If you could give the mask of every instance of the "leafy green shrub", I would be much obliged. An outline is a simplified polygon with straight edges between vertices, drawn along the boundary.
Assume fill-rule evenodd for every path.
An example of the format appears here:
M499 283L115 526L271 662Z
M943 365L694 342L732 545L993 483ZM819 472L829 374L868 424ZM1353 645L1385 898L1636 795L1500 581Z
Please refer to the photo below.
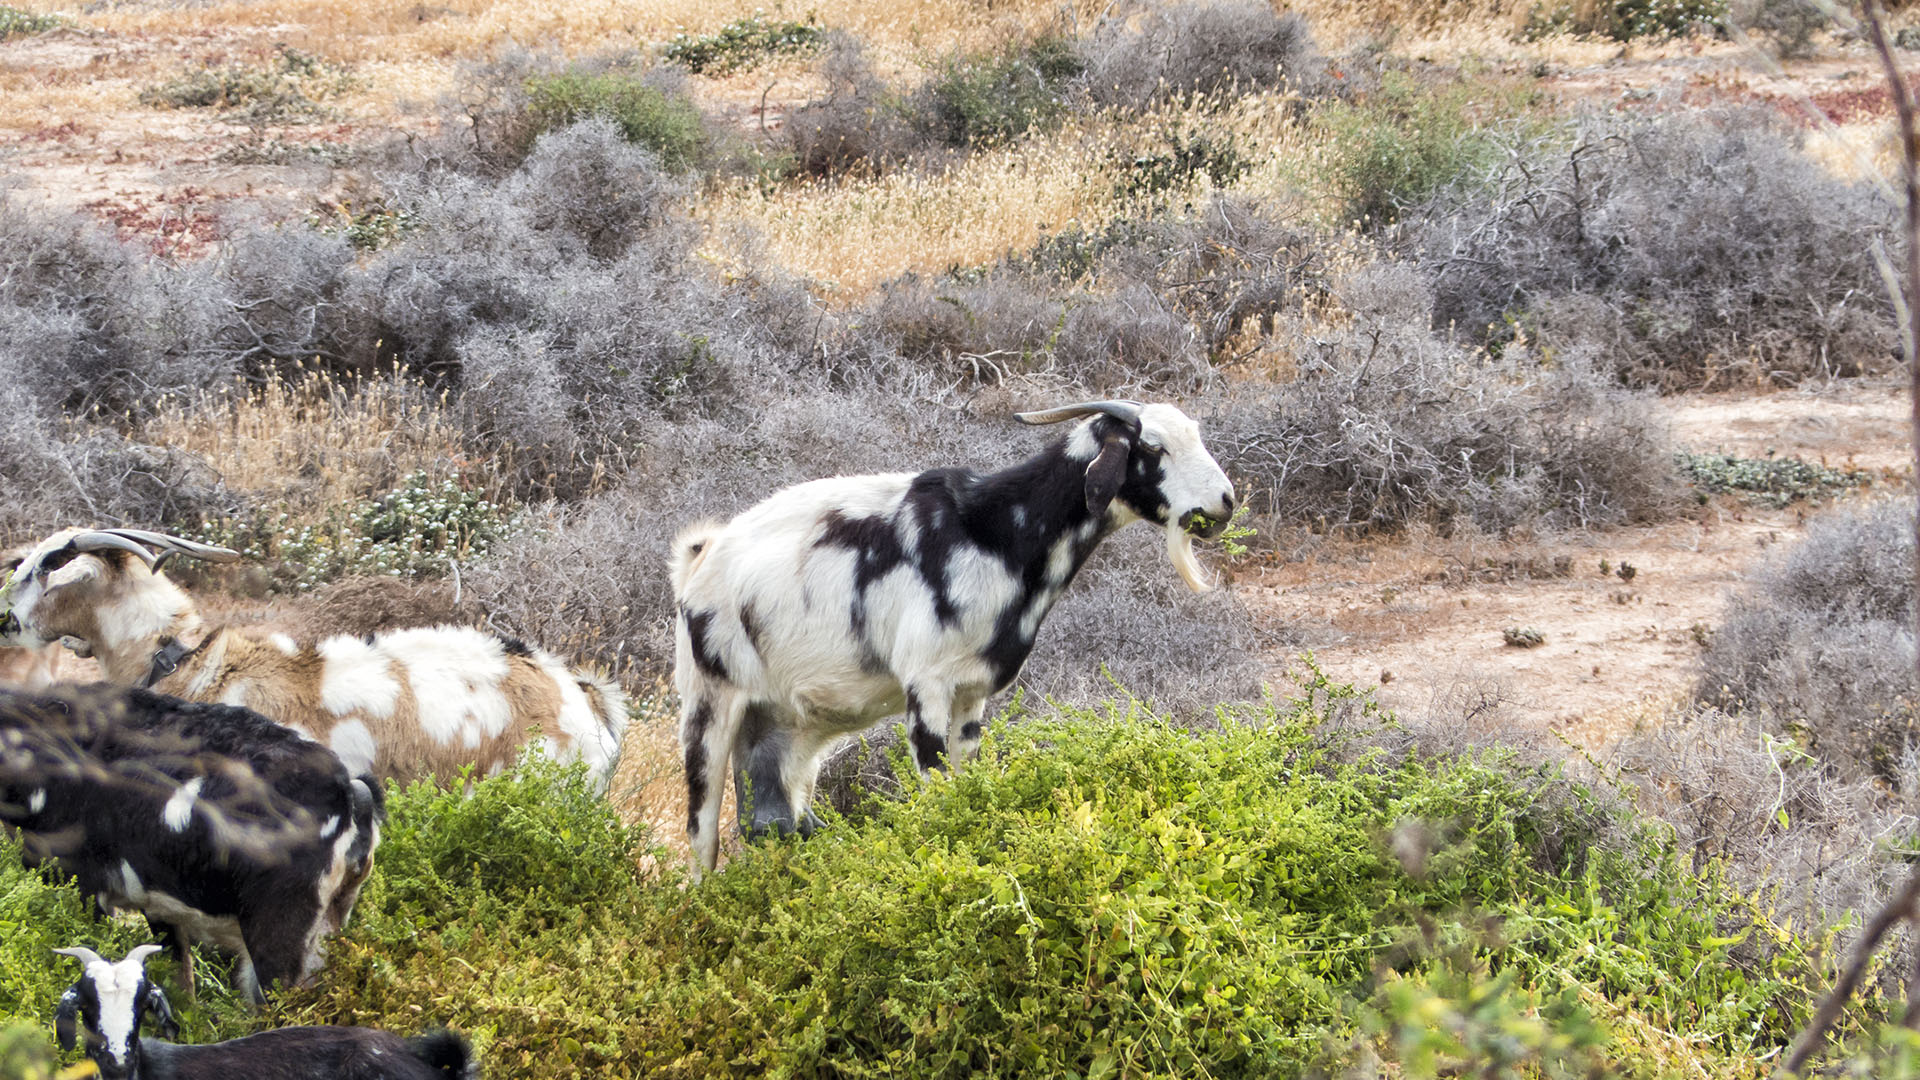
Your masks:
M1296 1075L1375 1041L1353 1003L1398 978L1450 989L1444 966L1465 957L1498 975L1497 994L1555 1001L1580 986L1605 1003L1605 1018L1631 1018L1687 1034L1708 1061L1738 1062L1782 1044L1809 1008L1814 986L1806 950L1789 936L1759 963L1731 963L1730 950L1756 928L1741 899L1714 879L1683 872L1654 833L1626 829L1594 798L1550 773L1525 773L1500 755L1445 761L1330 755L1312 706L1259 710L1200 736L1121 709L998 728L981 759L954 777L914 786L905 801L876 803L810 839L752 847L699 887L682 888L674 870L650 882L632 870L642 841L571 776L545 765L473 783L470 796L418 786L398 795L375 874L319 988L289 996L288 1018L413 1028L427 999L437 1020L476 1034L489 1069L524 1076L892 1075L897 1076ZM1564 1021L1540 1049L1591 1048L1605 1063L1630 1065L1629 1048L1556 1006L1543 1015Z
M713 34L695 36L683 33L675 35L662 49L662 55L694 72L722 74L753 65L772 55L804 53L819 49L826 33L812 22L770 22L757 13L750 17L726 24Z
M1701 26L1715 26L1727 17L1727 0L1573 0L1534 7L1529 13L1523 35L1531 39L1562 32L1599 36L1621 41L1643 38L1670 38L1688 33Z
M1401 73L1387 72L1375 93L1358 101L1329 101L1314 114L1317 122L1328 128L1331 157L1328 179L1340 205L1341 220L1378 226L1395 222L1406 207L1419 202L1494 158L1498 147L1476 118L1476 101L1489 88L1462 83L1434 90Z
M1872 482L1871 474L1863 470L1830 468L1796 457L1743 458L1730 454L1698 454L1683 452L1676 456L1682 472L1702 494L1741 493L1753 501L1777 508L1799 500L1828 498Z
M51 949L79 945L116 958L133 947L151 940L144 924L98 920L92 915L91 902L69 884L56 884L23 864L21 843L13 836L0 836L0 1025L14 1019L48 1030L60 996L79 973L76 962L52 954ZM0 1035L0 1062L4 1062L7 1044Z
M316 524L297 521L285 512L254 522L217 521L202 530L205 541L232 547L255 559L280 564L279 587L302 592L342 577L354 575L417 577L445 575L453 564L479 557L512 528L506 508L449 477L435 482L424 472L406 476L393 491Z
M5 41L17 36L28 36L44 33L69 24L67 20L55 15L38 13L0 4L0 41Z
M262 123L315 118L322 112L319 102L353 87L354 79L345 68L283 45L277 62L264 66L233 65L222 68L203 68L141 91L138 101L144 105L167 108L217 108L225 110L245 110L247 119Z
M598 115L613 119L626 141L652 149L670 170L683 171L697 164L707 143L706 125L697 107L684 96L670 93L648 82L640 73L617 69L594 71L574 67L552 74L535 76L526 83L529 134L524 149L531 148L532 138Z
M1117 187L1122 198L1145 195L1152 196L1183 189L1204 177L1216 187L1225 186L1251 169L1254 162L1231 136L1200 131L1191 133L1163 132L1158 145L1143 148L1132 155Z
M1048 36L994 53L953 58L915 95L909 107L916 123L938 142L957 147L1002 144L1031 130L1043 130L1058 122L1068 109L1064 94L1069 81L1082 70L1082 62L1065 39Z

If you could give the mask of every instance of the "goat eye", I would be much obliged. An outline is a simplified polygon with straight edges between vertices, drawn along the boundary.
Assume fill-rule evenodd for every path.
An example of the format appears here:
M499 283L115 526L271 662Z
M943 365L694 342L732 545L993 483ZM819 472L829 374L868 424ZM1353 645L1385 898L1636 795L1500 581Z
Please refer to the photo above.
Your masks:
M71 548L65 548L54 552L42 559L36 569L36 573L42 575L48 574L61 568L77 556L78 552Z

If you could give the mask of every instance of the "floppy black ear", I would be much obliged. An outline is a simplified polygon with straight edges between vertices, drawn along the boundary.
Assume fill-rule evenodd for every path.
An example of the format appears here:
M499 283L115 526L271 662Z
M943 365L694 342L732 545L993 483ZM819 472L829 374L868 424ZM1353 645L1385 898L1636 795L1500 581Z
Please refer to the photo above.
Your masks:
M158 986L152 986L149 991L146 1007L148 1015L156 1023L156 1031L164 1039L171 1041L178 1039L179 1028L167 998Z
M77 1042L76 1019L80 1001L80 992L77 985L65 991L60 1001L55 1016L55 1033L59 1046L64 1050L72 1050Z
M1085 503L1090 514L1096 518L1104 516L1112 499L1116 496L1125 478L1133 441L1130 432L1117 432L1106 437L1096 458L1088 467L1085 474Z

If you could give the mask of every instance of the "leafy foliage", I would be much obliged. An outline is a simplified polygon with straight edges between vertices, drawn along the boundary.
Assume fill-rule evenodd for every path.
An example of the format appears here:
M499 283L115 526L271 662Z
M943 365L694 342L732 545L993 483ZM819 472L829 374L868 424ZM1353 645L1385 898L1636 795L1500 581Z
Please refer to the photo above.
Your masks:
M994 53L951 58L908 105L916 122L936 141L955 147L1000 144L1035 130L1043 130L1058 121L1067 111L1065 92L1070 80L1081 72L1083 63L1064 39L1048 36Z
M610 118L626 140L654 151L671 171L683 171L696 164L707 141L704 120L692 102L649 83L642 75L618 69L591 71L574 68L531 79L527 85L530 133L534 135L555 131L595 116Z
M1698 454L1683 452L1677 456L1681 470L1701 492L1715 494L1738 492L1757 502L1778 508L1799 500L1828 498L1871 482L1871 474L1858 469L1836 469L1794 457L1743 458L1730 454Z
M139 99L143 105L171 108L213 108L245 111L247 118L256 122L282 122L290 119L320 116L320 102L353 86L353 76L344 68L282 44L277 62L262 66L234 65L222 68L202 68L141 91Z
M5 41L14 37L41 34L68 25L68 21L56 15L38 13L0 4L0 41Z
M507 509L450 477L435 481L423 472L404 478L392 491L342 513L333 511L323 523L315 524L282 512L258 521L216 520L201 532L204 541L232 547L253 559L276 562L280 567L279 587L302 592L351 574L413 577L445 575L452 564L480 557L511 530Z
M750 17L728 23L710 35L677 34L662 47L662 55L695 73L722 74L754 65L769 56L807 52L820 48L826 33L812 22L769 21L757 13Z
M1476 119L1476 99L1490 88L1459 84L1435 90L1400 72L1387 72L1373 94L1357 101L1329 101L1315 113L1316 121L1329 128L1332 159L1329 168L1333 191L1340 202L1340 220L1370 226L1392 224L1406 209L1496 158L1498 144Z
M1703 26L1712 28L1726 18L1728 10L1727 0L1562 0L1546 5L1537 5L1529 12L1524 36L1535 38L1554 33L1569 32L1626 41L1639 38L1663 39L1683 35Z

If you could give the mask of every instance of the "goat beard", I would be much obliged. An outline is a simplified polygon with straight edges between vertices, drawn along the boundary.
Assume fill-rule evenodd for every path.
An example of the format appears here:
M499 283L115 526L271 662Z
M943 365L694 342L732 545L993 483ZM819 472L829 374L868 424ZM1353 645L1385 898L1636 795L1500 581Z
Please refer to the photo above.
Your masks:
M1212 591L1215 583L1198 562L1193 551L1193 538L1179 523L1177 519L1172 519L1166 527L1168 557L1176 571L1190 590L1198 595Z

